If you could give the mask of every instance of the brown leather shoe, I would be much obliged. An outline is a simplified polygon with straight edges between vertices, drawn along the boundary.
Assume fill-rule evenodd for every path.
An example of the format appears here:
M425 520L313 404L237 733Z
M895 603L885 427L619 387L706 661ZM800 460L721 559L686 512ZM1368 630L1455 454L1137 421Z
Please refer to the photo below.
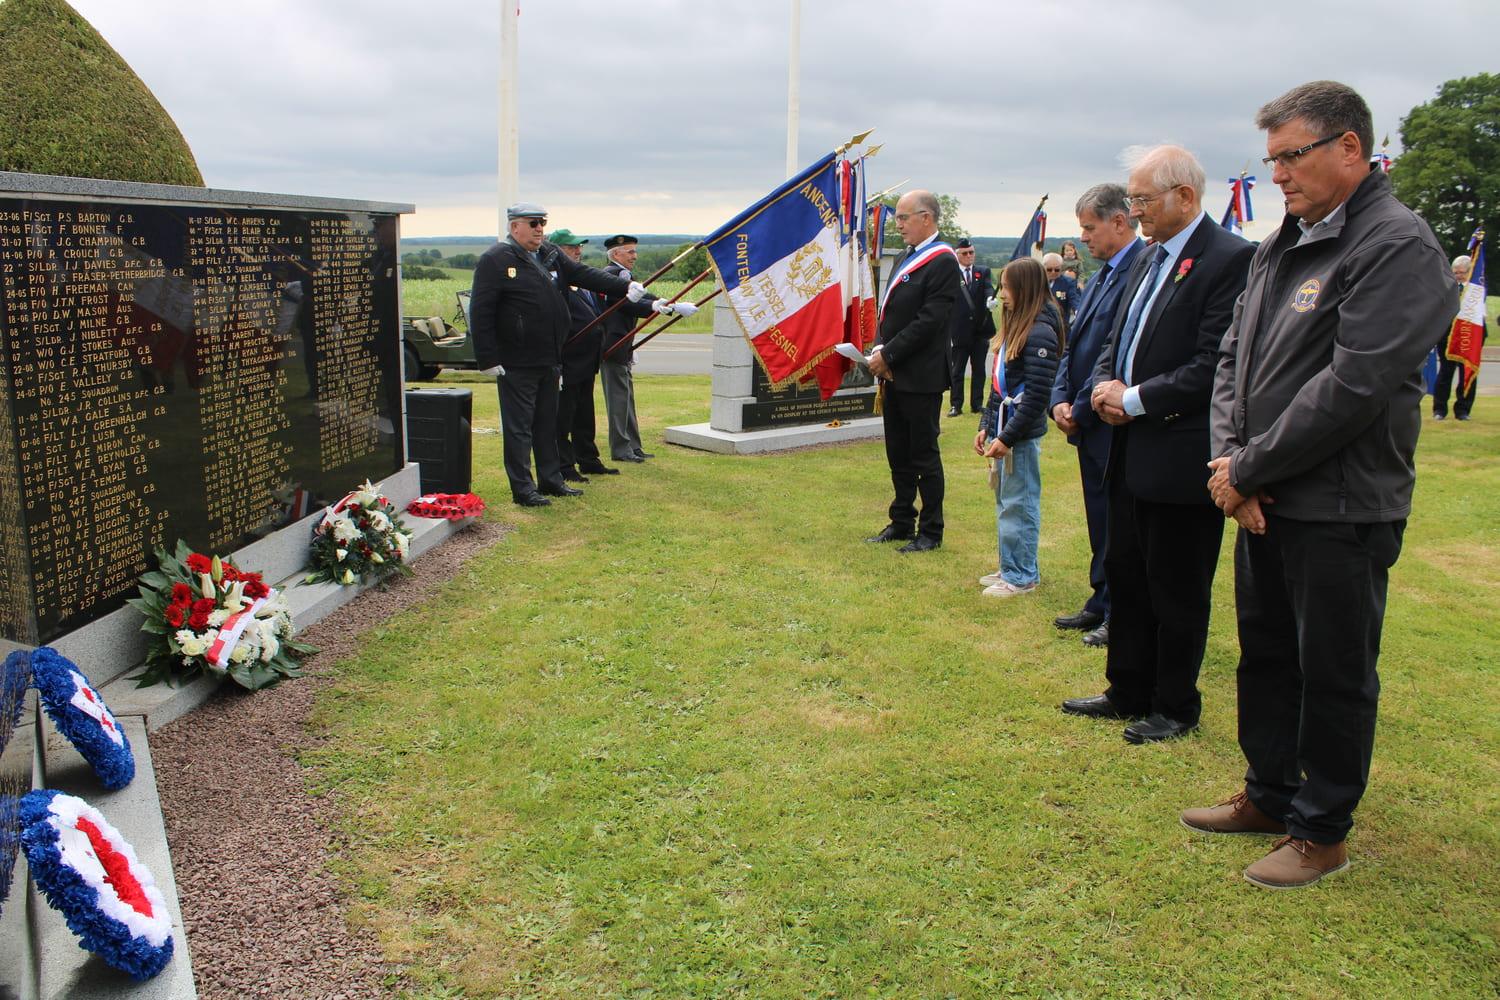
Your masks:
M1286 830L1284 822L1269 816L1251 802L1243 789L1227 800L1210 807L1185 810L1179 818L1183 826L1198 832L1221 834L1285 836Z
M1325 876L1343 871L1350 866L1344 843L1322 844L1288 836L1276 842L1269 854L1246 869L1244 875L1247 880L1261 887L1272 889L1294 889L1311 885Z

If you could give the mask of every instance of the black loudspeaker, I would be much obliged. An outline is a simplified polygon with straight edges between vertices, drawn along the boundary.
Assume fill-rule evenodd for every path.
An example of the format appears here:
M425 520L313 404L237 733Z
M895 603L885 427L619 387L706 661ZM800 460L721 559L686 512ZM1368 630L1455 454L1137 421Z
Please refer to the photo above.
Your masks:
M472 462L472 393L469 389L449 388L407 389L405 395L408 460L420 463L420 480L423 493L469 493L471 488Z

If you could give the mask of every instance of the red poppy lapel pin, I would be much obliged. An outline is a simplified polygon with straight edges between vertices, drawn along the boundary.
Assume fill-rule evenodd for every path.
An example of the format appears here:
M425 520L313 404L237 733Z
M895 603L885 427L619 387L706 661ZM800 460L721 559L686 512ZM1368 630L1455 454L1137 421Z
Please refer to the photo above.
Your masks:
M1194 258L1187 258L1181 261L1179 268L1174 278L1174 282L1180 282L1189 274L1194 262Z

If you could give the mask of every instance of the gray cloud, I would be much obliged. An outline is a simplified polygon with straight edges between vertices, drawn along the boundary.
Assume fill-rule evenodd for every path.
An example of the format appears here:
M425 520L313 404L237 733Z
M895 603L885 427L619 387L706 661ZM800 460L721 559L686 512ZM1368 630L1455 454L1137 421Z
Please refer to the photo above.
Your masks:
M1435 10L1389 0L1334 0L1294 9L1165 2L1135 5L1089 1L1029 5L803 1L800 148L804 163L866 127L885 145L871 171L877 188L904 179L961 197L961 221L977 233L1014 234L1041 193L1051 191L1056 231L1071 228L1071 202L1089 183L1121 176L1116 157L1124 145L1171 139L1200 154L1213 185L1263 156L1262 138L1250 122L1256 106L1290 86L1314 77L1338 78L1360 89L1375 110L1377 134L1396 133L1399 119L1446 79L1489 69L1487 46L1500 36L1500 7L1466 0ZM499 2L413 3L408 0L272 0L232 5L181 0L72 0L154 91L180 125L212 186L415 202L420 207L407 232L494 232ZM629 4L522 0L520 113L522 188L529 198L572 206L578 229L601 231L622 215L640 231L659 212L662 231L707 230L778 181L784 171L787 4L738 5L636 0ZM1262 215L1278 215L1268 176L1256 192ZM432 231L421 208L449 207Z

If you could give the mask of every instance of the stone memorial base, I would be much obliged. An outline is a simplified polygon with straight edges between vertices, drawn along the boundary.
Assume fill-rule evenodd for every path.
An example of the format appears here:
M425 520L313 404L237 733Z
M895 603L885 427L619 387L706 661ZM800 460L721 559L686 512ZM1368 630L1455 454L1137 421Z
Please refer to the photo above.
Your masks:
M830 400L821 400L815 388L790 386L772 390L729 305L720 301L715 305L710 419L707 423L668 427L664 437L668 443L724 454L756 454L826 444L883 437L882 420L873 413L875 389L867 373L862 377L853 374Z

